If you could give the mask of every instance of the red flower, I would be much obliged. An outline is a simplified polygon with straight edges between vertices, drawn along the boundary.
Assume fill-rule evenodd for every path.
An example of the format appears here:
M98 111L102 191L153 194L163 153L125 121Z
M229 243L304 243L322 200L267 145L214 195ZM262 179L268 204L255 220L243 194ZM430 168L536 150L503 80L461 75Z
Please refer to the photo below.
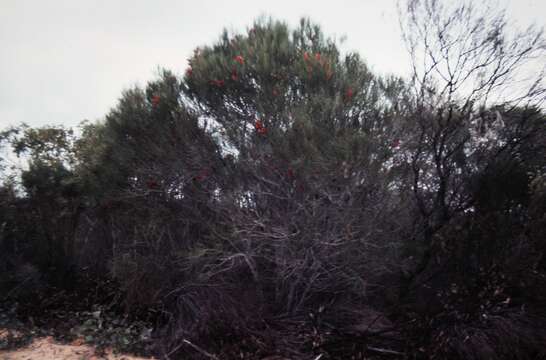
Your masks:
M192 75L192 68L190 67L186 69L186 73L185 71L187 77L191 77Z
M289 166L287 173L288 178L293 178L294 176L294 172L292 168L290 167Z
M259 119L255 121L255 125L254 125L256 130L258 134L264 135L267 133L267 129L266 129L261 121Z
M195 180L200 182L204 180L208 177L208 173L209 174L207 169L204 169L200 171L198 175L194 177L194 181Z
M148 180L146 183L146 184L149 190L150 189L158 189L159 185L158 184L155 180L151 179L153 180Z
M255 129L258 130L263 128L263 122L262 124L261 120L257 119L255 122Z
M319 53L315 54L315 57L317 61L320 61L321 59L321 55L322 54Z
M214 85L218 87L223 87L225 83L224 80L220 80L214 79L212 81L211 79L209 83L212 85Z
M346 100L351 100L354 94L353 89L350 87L348 87L346 91L345 96Z
M109 209L113 207L113 205L112 201L103 201L105 202L101 202L101 207L104 208Z
M231 78L233 81L237 81L238 79L238 74L236 69L233 69L232 71Z
M308 53L309 52L304 52L303 56L305 61L309 61L310 57Z
M160 96L156 95L154 95L151 100L153 106L155 107L159 105L160 101Z
M244 64L244 60L243 56L239 55L237 55L236 57L235 55L234 61L235 61L242 65Z

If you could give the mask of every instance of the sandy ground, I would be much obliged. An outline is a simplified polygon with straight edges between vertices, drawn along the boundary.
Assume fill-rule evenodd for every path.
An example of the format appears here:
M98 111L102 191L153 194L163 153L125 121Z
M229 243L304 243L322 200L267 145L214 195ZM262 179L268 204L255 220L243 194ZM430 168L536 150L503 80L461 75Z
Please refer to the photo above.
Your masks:
M76 340L70 344L59 344L50 337L36 339L30 344L16 350L0 351L0 360L97 360L101 359L114 360L153 360L153 358L143 358L119 354L115 354L111 351L106 351L105 355L99 355L93 347L84 344L82 340ZM5 331L0 330L0 337L7 335Z

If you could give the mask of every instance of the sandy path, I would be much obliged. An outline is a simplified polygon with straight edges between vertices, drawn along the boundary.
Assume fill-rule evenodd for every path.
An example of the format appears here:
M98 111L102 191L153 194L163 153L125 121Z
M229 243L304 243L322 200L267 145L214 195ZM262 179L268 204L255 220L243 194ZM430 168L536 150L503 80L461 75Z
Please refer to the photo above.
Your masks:
M131 356L127 355L115 354L111 351L107 351L104 356L98 355L93 347L83 344L82 340L77 340L69 344L60 344L50 337L36 339L30 344L22 348L16 350L0 351L0 360L97 360L101 359L114 360L153 360L153 358L144 358Z

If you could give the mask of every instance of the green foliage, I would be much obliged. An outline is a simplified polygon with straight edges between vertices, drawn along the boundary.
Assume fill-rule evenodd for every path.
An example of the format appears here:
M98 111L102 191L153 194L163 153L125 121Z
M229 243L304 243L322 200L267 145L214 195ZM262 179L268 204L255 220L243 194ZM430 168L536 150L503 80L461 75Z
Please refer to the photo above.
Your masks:
M331 153L332 141L345 142L339 137L357 132L373 135L378 131L384 131L380 124L374 124L372 117L380 110L378 104L382 92L381 81L371 73L357 54L348 54L342 58L335 42L325 37L319 27L306 20L302 20L300 26L291 33L286 24L271 20L263 20L255 23L247 33L231 35L225 32L217 43L209 47L198 48L190 59L185 78L187 85L185 93L198 104L204 107L205 114L217 123L229 145L235 147L243 157L248 157L250 149L258 144L266 143L272 147L274 152L296 150L299 145L307 149L304 153L290 153L294 158L314 153Z
M21 133L21 136L13 141L12 144L15 154L19 156L23 154L29 155L32 161L38 161L46 163L61 162L71 163L73 158L72 149L72 144L74 140L74 135L72 129L66 129L62 126L56 127L30 128L26 125L22 125L19 129L15 129L16 133Z
M155 181L164 189L168 188L174 191L174 187L181 186L182 178L189 179L196 176L204 169L213 166L218 159L209 159L218 150L199 125L197 117L187 110L181 99L181 83L172 73L165 71L157 81L149 83L146 90L135 88L125 92L116 107L106 117L104 123L84 125L82 136L76 143L76 148L78 160L77 171L80 177L98 198L112 196L119 196L121 192L135 186L143 186L148 181ZM166 174L160 172L169 170L176 173ZM176 168L174 163L179 163L180 167Z

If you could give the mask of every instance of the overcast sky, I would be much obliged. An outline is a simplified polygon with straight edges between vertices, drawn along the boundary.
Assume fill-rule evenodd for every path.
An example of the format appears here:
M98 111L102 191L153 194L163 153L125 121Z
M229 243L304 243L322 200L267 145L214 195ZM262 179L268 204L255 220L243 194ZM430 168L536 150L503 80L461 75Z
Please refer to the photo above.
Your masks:
M301 16L307 16L322 25L325 33L339 37L347 36L342 49L358 51L373 69L380 72L402 74L407 71L408 59L401 41L396 9L396 0L339 0L335 1L307 0L234 0L230 1L190 0L0 0L0 128L24 122L33 125L56 124L75 125L84 119L95 120L102 118L115 103L123 90L135 84L143 85L156 75L158 67L165 67L181 75L187 66L187 59L195 47L215 41L223 28L245 30L259 15L269 15L295 25ZM546 0L505 0L499 2L508 8L508 14L522 26L535 22L543 26L546 15Z

